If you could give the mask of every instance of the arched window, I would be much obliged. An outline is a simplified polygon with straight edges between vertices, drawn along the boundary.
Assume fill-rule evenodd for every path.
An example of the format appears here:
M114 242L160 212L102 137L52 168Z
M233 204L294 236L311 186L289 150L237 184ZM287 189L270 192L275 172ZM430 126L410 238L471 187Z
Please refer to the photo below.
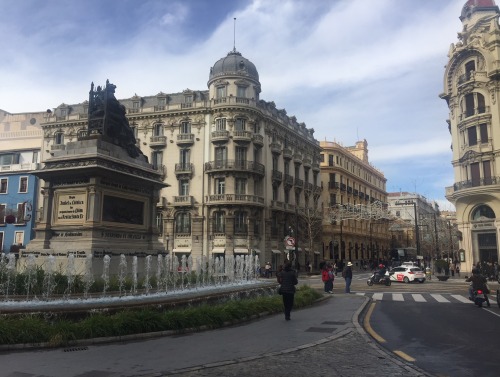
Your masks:
M175 225L175 229L177 234L181 233L184 234L190 234L191 232L191 217L190 213L186 212L180 212L176 214Z
M496 217L494 212L489 206L485 205L481 205L474 210L472 214L472 220L477 220L483 217L493 219L497 218Z
M470 93L465 95L463 104L465 107L465 116L468 117L472 116L476 114L476 108L477 110L477 114L485 113L486 109L484 97L481 93Z
M56 133L54 138L54 142L56 145L60 145L64 144L64 134L63 132L59 132L57 133Z

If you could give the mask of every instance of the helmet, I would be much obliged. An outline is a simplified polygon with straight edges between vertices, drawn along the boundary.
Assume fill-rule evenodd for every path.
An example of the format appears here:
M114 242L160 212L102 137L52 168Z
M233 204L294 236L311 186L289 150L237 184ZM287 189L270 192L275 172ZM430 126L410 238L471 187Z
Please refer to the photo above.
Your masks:
M383 268L384 266L385 265L381 264L380 263L379 268Z

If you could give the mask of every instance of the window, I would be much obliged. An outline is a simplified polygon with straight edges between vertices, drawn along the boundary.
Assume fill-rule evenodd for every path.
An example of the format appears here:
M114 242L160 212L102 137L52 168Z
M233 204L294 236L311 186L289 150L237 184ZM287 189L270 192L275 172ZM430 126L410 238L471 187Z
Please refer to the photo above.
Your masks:
M483 217L493 219L497 218L494 212L490 207L485 205L482 205L473 211L472 218L473 220L477 220Z
M238 131L245 131L246 127L246 120L243 118L236 118L235 126L235 130Z
M485 113L486 110L484 97L482 94L478 93L470 93L465 96L465 116L468 117L473 116L475 113L475 105L477 108L477 112L478 114Z
M179 182L179 195L182 196L189 196L189 180L187 179L181 179Z
M244 86L237 85L237 97L245 98L246 96L246 89L248 89Z
M176 219L175 224L176 233L180 233L189 234L191 233L191 224L190 213L186 212L181 212L176 215Z
M278 157L274 155L272 157L272 169L275 170L279 170L278 165Z
M328 166L334 166L334 156L332 155L328 155Z
M242 195L246 194L246 191L247 179L243 178L236 178L235 183L235 194L238 194Z
M26 193L28 190L28 177L20 177L19 184L19 193Z
M166 98L158 98L158 106L160 107L164 107L166 104Z
M481 143L488 143L488 133L487 124L479 124L480 132Z
M284 173L289 175L290 171L290 165L289 161L285 161L284 164Z
M162 168L163 162L163 152L161 151L153 151L152 154L151 164L152 164L154 169L156 170L160 170Z
M246 163L246 159L247 149L246 147L236 147L235 150L235 160L236 166L241 167L245 167Z
M60 145L64 144L64 134L61 132L59 132L55 134L54 142L56 145Z
M18 164L19 162L19 154L17 153L9 153L5 154L0 154L0 165L7 165Z
M189 168L190 160L190 149L181 149L180 152L180 159L179 161L182 166L183 171L184 170L187 168Z
M227 159L227 148L225 147L216 147L215 150L215 164L217 168L220 168L225 166Z
M216 120L216 131L219 131L226 130L226 119L224 118L219 118L217 119Z
M221 195L225 194L225 178L216 178L215 183L215 191L217 195Z
M25 204L23 203L19 203L18 202L17 207L16 224L19 224L24 223L25 213Z
M0 180L0 194L6 194L8 190L8 180L7 178L3 178L1 179Z
M14 241L16 245L20 246L24 245L24 231L16 231L14 237Z
M491 162L488 160L484 161L483 162L483 183L486 185L491 185L493 182L491 175Z
M159 123L160 124L155 124L154 127L153 132L153 136L163 136L163 124Z
M234 225L235 233L247 233L247 217L246 212L241 211L237 211L235 212Z
M214 229L213 229L215 233L225 233L225 215L223 211L218 211L214 213Z
M289 203L290 195L290 189L285 189L284 194L284 200L287 205Z
M226 88L225 86L221 86L216 88L216 98L219 99L226 97Z
M0 224L5 224L5 218L6 214L5 212L6 208L6 204L0 204ZM2 250L1 247L0 250Z
M159 210L156 214L156 226L159 232L159 236L162 236L163 234L163 213L160 211Z
M272 189L272 200L276 201L279 200L279 187L277 186L273 186Z
M183 121L185 122L181 122L180 133L183 134L190 134L191 132L191 123L188 121Z
M476 127L475 126L467 128L468 137L468 141L469 141L468 145L471 146L477 145L477 136Z
M193 96L191 95L185 95L185 103L187 104L191 104L193 101Z
M139 101L134 101L133 104L133 109L138 110L140 106L140 105Z
M138 132L138 127L134 124L133 123L130 127L135 138L137 138Z
M39 161L39 151L33 151L32 159L32 163L38 163Z

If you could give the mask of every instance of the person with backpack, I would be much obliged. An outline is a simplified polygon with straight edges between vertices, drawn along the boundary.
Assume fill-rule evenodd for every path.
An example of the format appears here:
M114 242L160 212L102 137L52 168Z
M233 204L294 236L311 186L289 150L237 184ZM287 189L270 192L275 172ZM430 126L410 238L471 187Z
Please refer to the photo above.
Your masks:
M324 283L324 292L332 294L333 292L334 273L333 268L331 264L326 264L323 269L322 272L322 280Z

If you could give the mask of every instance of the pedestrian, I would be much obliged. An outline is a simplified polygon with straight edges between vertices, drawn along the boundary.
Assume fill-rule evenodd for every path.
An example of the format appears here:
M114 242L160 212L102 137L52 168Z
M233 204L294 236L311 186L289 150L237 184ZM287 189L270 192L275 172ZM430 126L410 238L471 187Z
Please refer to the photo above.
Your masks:
M334 275L333 268L331 264L327 264L322 271L322 280L324 284L324 292L332 294L333 292L333 287Z
M267 262L265 265L265 277L268 278L270 277L270 275L272 267L270 262Z
M352 280L352 263L349 261L343 271L342 274L345 280L345 293L351 293L350 290L350 288Z
M457 276L460 277L460 265L457 261L457 263L455 267Z
M282 295L284 308L285 320L289 321L291 319L290 314L293 307L294 301L294 297L296 289L295 287L298 283L296 272L292 269L291 264L288 260L283 266L283 270L279 274L278 281L281 285L280 290L280 294Z

